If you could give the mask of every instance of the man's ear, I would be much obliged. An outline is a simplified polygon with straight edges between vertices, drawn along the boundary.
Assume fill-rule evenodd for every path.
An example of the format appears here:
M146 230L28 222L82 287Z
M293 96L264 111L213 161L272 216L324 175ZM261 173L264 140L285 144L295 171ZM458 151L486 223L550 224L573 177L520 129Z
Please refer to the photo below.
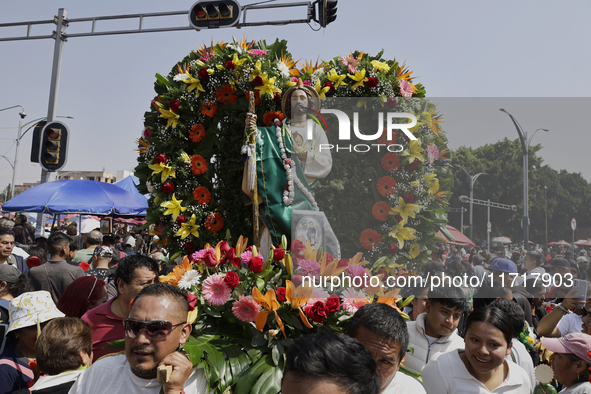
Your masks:
M2 281L1 283L0 281L0 292L4 291L7 287L7 285L8 285L6 281Z
M427 300L425 304L425 312L428 313L432 305L430 300Z
M192 331L193 326L189 323L187 323L182 327L181 332L181 334L179 340L179 344L184 344L187 340L189 336Z
M507 357L510 353L511 355L512 346L512 342L509 342L509 346L507 348L506 355Z
M116 283L118 292L119 294L123 294L125 293L124 288L124 284L125 284L122 278L118 278Z

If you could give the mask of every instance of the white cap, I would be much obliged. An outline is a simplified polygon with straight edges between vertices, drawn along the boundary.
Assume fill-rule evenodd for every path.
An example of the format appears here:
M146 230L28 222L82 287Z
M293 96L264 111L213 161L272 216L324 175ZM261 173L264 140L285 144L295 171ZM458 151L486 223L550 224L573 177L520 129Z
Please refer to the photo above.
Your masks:
M134 247L136 243L135 239L131 236L127 236L123 239L122 246L129 245L132 247Z

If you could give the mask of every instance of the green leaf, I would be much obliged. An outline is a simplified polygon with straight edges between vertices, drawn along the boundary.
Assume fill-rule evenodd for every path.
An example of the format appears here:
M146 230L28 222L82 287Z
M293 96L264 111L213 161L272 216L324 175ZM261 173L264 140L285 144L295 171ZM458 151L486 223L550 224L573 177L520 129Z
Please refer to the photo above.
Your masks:
M271 368L265 361L265 357L261 357L255 364L253 367L248 370L248 372L241 376L236 385L235 389L234 394L249 394L255 383L263 373L267 370ZM276 394L279 390L275 391ZM257 391L251 391L255 393Z
M156 73L156 78L158 82L166 86L170 87L172 86L170 82L170 81L158 73Z
M255 384L252 389L251 393L264 394L274 394L278 393L281 389L281 383L283 375L281 368L277 367L268 367L260 377Z

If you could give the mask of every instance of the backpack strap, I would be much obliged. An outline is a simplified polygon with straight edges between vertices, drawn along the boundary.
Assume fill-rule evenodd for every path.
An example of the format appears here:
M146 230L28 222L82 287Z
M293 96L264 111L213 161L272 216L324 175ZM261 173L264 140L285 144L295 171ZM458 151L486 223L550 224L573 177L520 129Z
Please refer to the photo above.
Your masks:
M7 359L0 359L0 365L7 365L12 367L24 375L33 380L34 378L34 374L32 370L17 363L11 360Z

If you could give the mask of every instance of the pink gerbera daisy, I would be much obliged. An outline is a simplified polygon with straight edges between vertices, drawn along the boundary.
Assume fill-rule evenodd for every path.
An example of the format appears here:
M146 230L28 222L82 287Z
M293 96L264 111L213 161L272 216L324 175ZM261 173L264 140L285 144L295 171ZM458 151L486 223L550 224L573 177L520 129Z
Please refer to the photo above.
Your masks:
M240 320L246 322L254 322L262 307L249 296L241 295L238 300L233 303L232 310L235 316Z
M229 299L231 295L231 290L224 280L224 276L219 274L210 276L203 282L202 290L202 294L207 302L213 305L222 305L226 303Z
M244 264L248 264L248 260L249 262L252 258L252 252L247 250L248 251L243 252L240 256L241 258L241 262Z
M367 297L362 291L356 290L352 288L348 288L342 292L341 296L343 300L342 305L343 309L352 314L354 314L360 308L365 305L371 302Z
M215 249L211 248L206 248L208 249L204 249L194 252L191 256L191 258L193 262L197 262L202 260L204 259L206 254L208 253L215 254Z

